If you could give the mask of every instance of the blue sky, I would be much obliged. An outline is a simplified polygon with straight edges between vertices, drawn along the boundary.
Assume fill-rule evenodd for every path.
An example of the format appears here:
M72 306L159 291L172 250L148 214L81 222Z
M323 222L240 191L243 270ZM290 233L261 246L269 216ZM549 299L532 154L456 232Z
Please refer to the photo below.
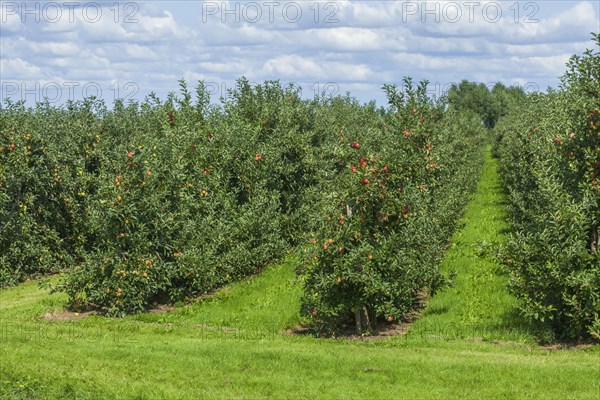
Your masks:
M312 97L315 93L342 94L349 92L363 102L374 100L385 103L381 87L384 83L399 83L404 76L430 80L430 95L439 96L450 85L463 79L491 84L498 82L522 85L528 90L557 86L569 56L592 46L590 32L600 32L600 10L599 1L266 1L218 1L84 2L46 2L1 1L0 9L0 96L14 100L39 101L45 96L56 104L90 95L102 96L110 105L116 97L139 100L152 91L164 98L169 91L177 90L179 78L184 78L192 85L203 79L216 100L243 75L253 82L275 79L300 84L304 97Z

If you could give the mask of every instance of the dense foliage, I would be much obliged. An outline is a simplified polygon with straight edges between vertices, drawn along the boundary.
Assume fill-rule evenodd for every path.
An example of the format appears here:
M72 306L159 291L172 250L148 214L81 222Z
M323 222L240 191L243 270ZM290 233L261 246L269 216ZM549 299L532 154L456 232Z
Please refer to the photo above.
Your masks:
M11 284L33 272L54 272L73 265L63 285L73 307L94 307L113 315L144 310L153 301L172 301L205 292L232 280L255 273L264 265L280 256L310 228L310 200L304 199L305 188L313 184L316 166L312 152L314 138L305 133L313 126L310 103L300 101L296 88L283 88L271 81L252 89L246 80L240 80L237 88L220 108L211 107L203 87L199 85L195 104L183 83L181 99L173 96L163 103L151 96L144 104L116 104L113 110L107 111L101 102L90 100L59 109L41 103L32 111L19 104L8 104L2 111L0 219L2 223L0 266L2 285Z
M314 320L318 329L334 329L353 320L359 333L375 327L378 319L399 320L418 307L426 292L432 293L445 282L437 267L448 239L478 177L482 159L483 129L474 113L460 114L444 110L443 104L435 104L425 96L425 82L415 89L408 80L406 93L398 92L395 87L385 87L391 105L388 112L379 119L381 126L376 129L365 127L344 132L339 144L343 168L340 172L330 197L334 208L328 212L327 223L316 235L304 266L299 269L305 288L302 312Z
M514 231L506 244L504 259L511 277L511 289L521 301L521 309L528 316L549 323L560 337L574 337L586 333L600 337L600 181L600 51L589 50L582 56L573 56L568 64L568 72L563 76L560 90L544 94L532 94L520 108L500 121L496 128L498 135L496 151L500 158L502 178L509 194L510 216ZM596 45L600 45L600 35L595 35Z
M8 102L0 111L0 248L0 285L12 284L32 274L56 272L71 266L60 289L68 293L72 308L95 308L113 316L142 311L154 302L174 301L205 293L228 282L252 274L311 237L326 241L316 263L298 268L306 290L304 310L307 315L328 325L348 318L348 310L368 309L373 315L400 318L416 306L421 291L432 291L444 281L435 266L475 180L481 159L482 127L472 114L447 111L443 103L435 104L426 97L424 83L415 89L407 79L407 96L388 86L389 109L377 109L373 103L364 105L349 97L302 100L296 86L282 87L276 81L252 86L243 78L218 107L211 104L201 83L194 98L182 81L180 96L171 95L164 103L152 95L142 104L117 102L112 110L92 99L58 108L40 102L33 110Z

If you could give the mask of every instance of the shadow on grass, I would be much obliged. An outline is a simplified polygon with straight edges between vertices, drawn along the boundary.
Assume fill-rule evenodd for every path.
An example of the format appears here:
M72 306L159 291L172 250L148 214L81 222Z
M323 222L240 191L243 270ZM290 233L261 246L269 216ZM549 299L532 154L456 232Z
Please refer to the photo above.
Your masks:
M449 312L449 310L448 306L430 306L425 308L422 315L424 316L433 315L441 315L445 314Z
M498 324L493 328L502 331L509 331L520 337L532 340L536 342L540 345L552 344L556 342L556 337L550 328L542 322L527 318L521 314L516 307L501 314Z

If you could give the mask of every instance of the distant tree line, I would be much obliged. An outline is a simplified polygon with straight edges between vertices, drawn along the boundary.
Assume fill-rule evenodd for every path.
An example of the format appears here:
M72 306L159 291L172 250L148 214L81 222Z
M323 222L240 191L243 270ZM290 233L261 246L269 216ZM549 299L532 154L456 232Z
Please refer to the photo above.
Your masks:
M498 120L509 113L511 109L518 105L527 96L521 87L513 86L508 87L501 83L496 83L491 90L484 83L475 83L464 80L458 84L453 84L447 93L449 106L459 111L471 110L480 116L483 124L488 128L493 128Z

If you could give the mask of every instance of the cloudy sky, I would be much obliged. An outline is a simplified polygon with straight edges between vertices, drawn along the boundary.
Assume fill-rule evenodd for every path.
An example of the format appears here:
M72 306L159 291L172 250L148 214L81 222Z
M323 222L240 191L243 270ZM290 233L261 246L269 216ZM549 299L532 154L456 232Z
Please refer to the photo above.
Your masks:
M0 1L0 97L35 102L46 96L51 102L59 104L88 95L99 95L110 104L115 98L140 99L152 91L164 98L169 91L177 90L179 79L184 78L192 85L202 79L217 100L243 75L253 82L276 79L284 83L294 82L301 85L303 96L312 98L316 93L335 94L350 93L362 101L377 100L380 105L385 103L381 89L383 83L399 83L404 76L430 80L430 95L439 96L450 84L464 79L492 84L498 82L521 85L530 90L557 86L569 56L592 47L590 32L600 32L600 8L597 1L314 1L183 1L111 2L44 2Z

